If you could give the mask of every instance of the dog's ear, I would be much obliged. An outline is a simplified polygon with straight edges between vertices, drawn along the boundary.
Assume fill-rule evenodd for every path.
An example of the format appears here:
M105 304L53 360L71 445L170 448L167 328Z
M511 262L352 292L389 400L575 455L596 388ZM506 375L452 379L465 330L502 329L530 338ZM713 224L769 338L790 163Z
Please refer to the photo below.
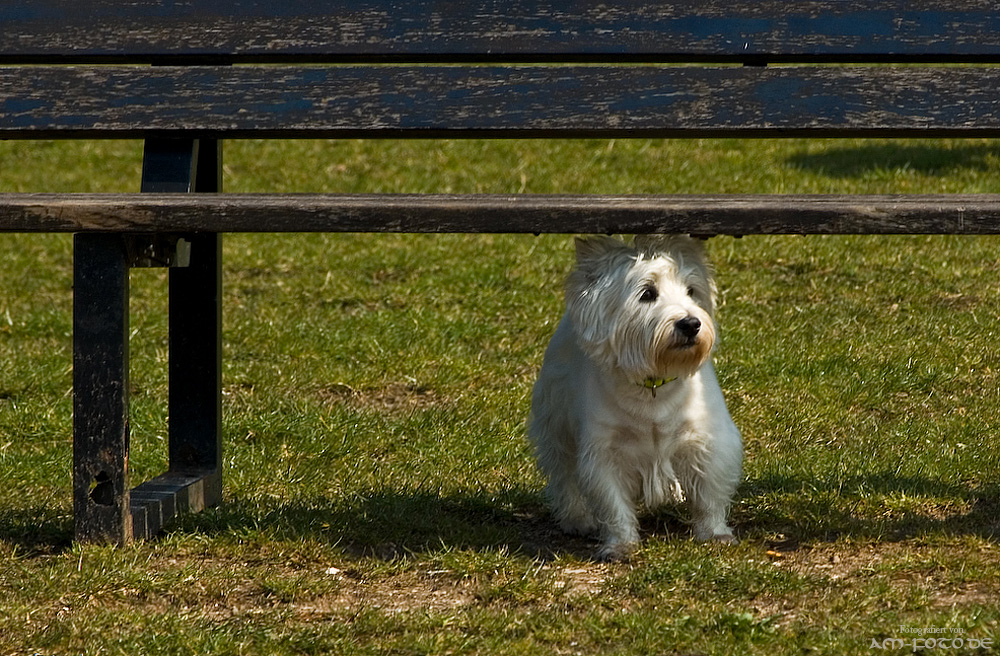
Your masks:
M588 237L579 237L575 238L576 257L578 266L601 258L609 253L625 248L626 246L622 241L613 237L604 235L599 235Z

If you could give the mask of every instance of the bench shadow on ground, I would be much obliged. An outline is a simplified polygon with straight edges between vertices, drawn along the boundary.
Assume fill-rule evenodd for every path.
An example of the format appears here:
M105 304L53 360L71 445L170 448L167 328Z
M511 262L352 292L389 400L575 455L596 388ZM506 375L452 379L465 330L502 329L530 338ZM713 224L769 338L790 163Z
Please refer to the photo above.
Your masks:
M943 175L962 169L987 171L994 169L1000 156L1000 146L992 142L963 143L945 146L938 144L899 141L886 143L875 143L856 146L839 145L831 146L817 152L800 152L787 157L786 163L795 168L839 179L860 178L877 171L912 171L926 175Z
M343 498L316 498L295 502L229 498L222 506L179 518L168 530L213 535L260 532L280 540L315 539L339 546L350 557L371 557L386 560L445 549L499 551L545 560L561 557L591 558L597 543L593 540L560 533L536 490L515 488L502 494L441 494L380 491ZM880 474L859 476L833 486L792 477L773 476L744 482L731 517L737 534L742 540L795 549L801 543L832 542L842 537L894 543L923 535L970 535L992 540L1000 535L1000 482L973 489L929 480ZM0 511L0 539L20 553L44 555L63 551L72 545L72 520L65 515L36 507ZM666 509L644 515L641 528L646 539L690 539L683 509ZM853 513L855 499L894 497L927 500L914 511ZM934 499L959 500L944 507Z
M592 539L561 534L536 490L515 489L499 495L376 492L347 499L313 499L301 504L280 504L270 508L234 499L207 514L185 518L181 530L215 531L266 530L281 538L313 538L331 542L353 557L374 557L387 560L444 549L499 551L545 560L563 557L591 558L598 544ZM744 540L793 548L799 543L832 542L842 537L894 543L923 535L968 535L991 539L1000 536L1000 483L970 488L917 478L902 478L889 473L860 476L838 483L836 488L790 477L757 478L743 483L732 517L738 537ZM668 508L643 515L642 531L646 539L690 539L683 509ZM925 500L915 511L851 513L856 498L893 496ZM941 510L941 500L960 499L953 510ZM764 497L785 501L774 505L759 501Z
M349 556L391 560L409 555L443 550L505 551L548 560L560 555L590 556L596 543L584 537L565 536L558 530L536 492L524 489L514 489L501 494L464 494L440 495L428 492L396 492L383 490L355 495L350 499L314 498L303 502L264 507L253 501L232 500L201 518L192 516L183 519L181 528L189 527L198 530L238 531L246 527L268 531L282 539L317 539L338 545Z

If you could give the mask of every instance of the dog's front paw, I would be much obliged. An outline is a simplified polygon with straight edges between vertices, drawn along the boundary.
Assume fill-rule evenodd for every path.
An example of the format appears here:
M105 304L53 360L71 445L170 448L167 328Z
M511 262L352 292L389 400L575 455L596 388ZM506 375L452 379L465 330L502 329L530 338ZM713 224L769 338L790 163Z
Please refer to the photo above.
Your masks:
M620 542L618 543L606 543L602 545L595 555L595 560L599 562L612 563L616 562L625 563L629 561L635 548L635 543Z
M736 544L738 541L734 535L731 528L723 521L696 521L693 530L694 537L697 541L704 542L712 542L728 544Z
M702 541L730 545L738 544L738 539L730 532L725 533L718 533Z
M603 563L626 563L630 560L635 549L639 541L619 540L603 543L594 556L594 560Z

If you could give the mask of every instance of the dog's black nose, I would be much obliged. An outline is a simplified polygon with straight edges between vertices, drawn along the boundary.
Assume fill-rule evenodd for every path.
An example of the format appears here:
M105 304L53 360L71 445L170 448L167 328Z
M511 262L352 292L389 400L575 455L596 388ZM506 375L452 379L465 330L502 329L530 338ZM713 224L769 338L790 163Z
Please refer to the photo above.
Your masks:
M675 330L684 337L689 339L695 337L698 333L701 327L701 321L695 317L687 317L677 321L675 324Z

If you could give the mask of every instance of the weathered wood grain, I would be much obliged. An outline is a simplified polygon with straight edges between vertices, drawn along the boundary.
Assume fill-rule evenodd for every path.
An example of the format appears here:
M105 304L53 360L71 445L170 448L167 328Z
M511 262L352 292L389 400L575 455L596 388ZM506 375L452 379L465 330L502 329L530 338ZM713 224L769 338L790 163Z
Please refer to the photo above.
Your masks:
M130 440L129 391L129 280L124 239L118 234L77 234L74 239L73 340L73 486L75 533L77 540L123 544L132 540L128 471L128 457Z
M1000 55L1000 21L995 3L982 0L881 0L767 0L744 2L717 0L675 0L669 3L646 0L562 0L555 2L472 0L203 0L165 3L134 0L0 0L0 61L16 62L65 61L155 61L218 62L391 60L395 61L498 60L768 61L879 60L909 61L996 60Z
M1000 234L1000 195L853 196L849 195L677 195L649 196L451 195L390 195L90 194L0 194L0 231L13 232L393 232L416 233L600 233L787 234Z
M0 68L0 138L16 138L283 137L541 137L852 136L996 136L1000 131L1000 69L985 67L713 67L467 66L309 67L14 67Z

